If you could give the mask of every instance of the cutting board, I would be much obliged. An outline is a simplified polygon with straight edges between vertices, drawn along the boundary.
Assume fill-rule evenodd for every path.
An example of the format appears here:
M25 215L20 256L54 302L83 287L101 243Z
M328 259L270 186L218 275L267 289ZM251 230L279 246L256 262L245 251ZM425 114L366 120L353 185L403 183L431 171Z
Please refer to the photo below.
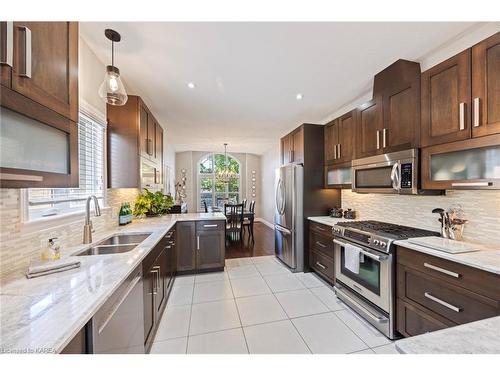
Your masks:
M481 250L479 246L474 244L438 237L427 237L409 238L408 242L422 246L441 251L454 254L472 252Z

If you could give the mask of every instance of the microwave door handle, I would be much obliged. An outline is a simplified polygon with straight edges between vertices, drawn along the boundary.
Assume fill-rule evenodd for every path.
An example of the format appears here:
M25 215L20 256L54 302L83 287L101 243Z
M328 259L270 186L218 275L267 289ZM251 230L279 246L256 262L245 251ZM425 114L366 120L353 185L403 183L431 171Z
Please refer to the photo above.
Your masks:
M399 191L400 189L400 177L399 164L397 161L393 166L392 169L391 174L392 188Z

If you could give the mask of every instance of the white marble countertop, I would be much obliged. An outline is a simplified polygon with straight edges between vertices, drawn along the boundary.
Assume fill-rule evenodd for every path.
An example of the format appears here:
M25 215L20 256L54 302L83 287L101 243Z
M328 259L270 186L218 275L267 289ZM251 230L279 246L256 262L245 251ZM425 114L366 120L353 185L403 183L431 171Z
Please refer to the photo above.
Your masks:
M143 259L178 221L225 220L223 213L201 213L199 214L181 214L137 220L128 226L113 229L94 240L93 244L117 232L128 233L152 232L150 236L133 250L126 253L77 257L81 262L80 268L31 279L27 279L21 272L4 277L0 280L0 305L1 313L0 336L0 352L6 353L11 352L29 353L60 352L73 337L80 330L134 269L141 263ZM68 257L91 245L83 245L62 250L62 258Z
M338 223L339 222L354 221L354 220L342 218L336 218L328 216L311 216L313 217L308 217L307 219L318 223L330 226L332 226Z
M455 254L448 253L443 251L437 250L411 243L405 239L393 242L397 245L410 249L462 264L497 274L500 274L500 249L490 248L492 247L481 246L482 250L479 251Z
M500 354L500 316L498 316L433 332L395 341L396 348L399 352L407 354Z

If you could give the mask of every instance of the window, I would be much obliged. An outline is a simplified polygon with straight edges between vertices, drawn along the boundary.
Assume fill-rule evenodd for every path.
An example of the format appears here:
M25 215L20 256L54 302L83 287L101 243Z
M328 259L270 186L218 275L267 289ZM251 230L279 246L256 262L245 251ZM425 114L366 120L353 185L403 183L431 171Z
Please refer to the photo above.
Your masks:
M200 211L204 211L204 201L210 207L214 206L223 207L225 202L236 203L240 201L240 164L235 158L228 156L228 168L237 176L226 182L222 181L216 178L217 172L224 170L225 164L225 158L224 154L211 154L202 158L198 164L199 209Z
M27 209L26 215L27 221L69 213L83 211L86 199L90 195L95 195L99 200L101 206L103 206L104 194L104 142L105 126L99 121L90 116L80 112L78 126L79 158L79 188L56 188L52 189L46 188L27 189L26 195Z

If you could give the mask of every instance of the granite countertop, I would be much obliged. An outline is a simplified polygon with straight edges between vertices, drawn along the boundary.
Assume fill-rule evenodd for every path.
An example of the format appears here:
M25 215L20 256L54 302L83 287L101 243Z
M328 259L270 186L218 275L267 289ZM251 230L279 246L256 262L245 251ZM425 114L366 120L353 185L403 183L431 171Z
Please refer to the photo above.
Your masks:
M199 214L181 214L137 220L125 227L116 228L95 239L94 244L116 233L138 233L151 232L150 236L133 250L126 253L77 257L81 262L80 268L27 280L23 272L7 275L0 280L0 305L1 313L0 336L0 353L56 353L61 351L74 336L91 318L133 270L141 263L144 258L178 221L225 220L223 213L201 213ZM62 258L66 258L91 245L82 245L62 250Z
M482 246L480 251L470 252L457 254L453 254L419 245L411 243L405 239L393 242L397 245L410 249L462 264L489 272L495 273L500 275L500 249Z
M407 354L500 354L500 322L500 316L482 320L453 327L396 341L396 348L399 352Z
M339 222L354 221L354 220L342 218L336 218L328 216L311 216L313 217L308 217L307 219L318 223L330 226L332 226L338 223Z

